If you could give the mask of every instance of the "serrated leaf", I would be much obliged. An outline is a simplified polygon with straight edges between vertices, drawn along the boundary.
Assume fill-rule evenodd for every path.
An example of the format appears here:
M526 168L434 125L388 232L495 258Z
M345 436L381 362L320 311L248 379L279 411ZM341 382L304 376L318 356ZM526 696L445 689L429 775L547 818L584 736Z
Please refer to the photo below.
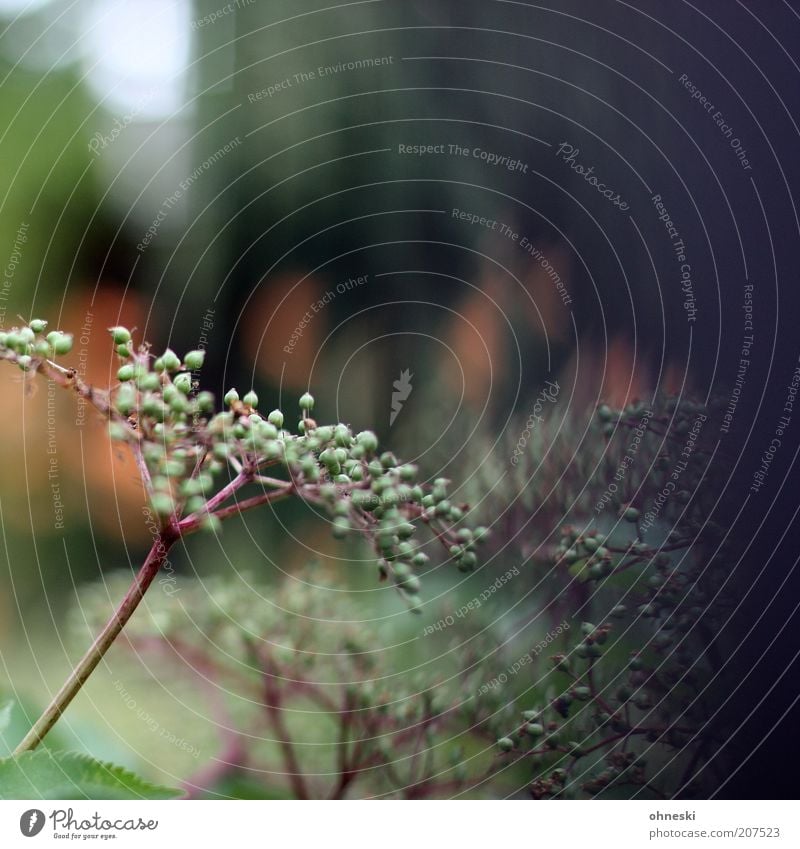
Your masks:
M26 752L16 757L0 759L0 799L171 799L182 795L183 791L154 784L119 766L109 763L104 763L85 755L73 752L53 752L42 751Z

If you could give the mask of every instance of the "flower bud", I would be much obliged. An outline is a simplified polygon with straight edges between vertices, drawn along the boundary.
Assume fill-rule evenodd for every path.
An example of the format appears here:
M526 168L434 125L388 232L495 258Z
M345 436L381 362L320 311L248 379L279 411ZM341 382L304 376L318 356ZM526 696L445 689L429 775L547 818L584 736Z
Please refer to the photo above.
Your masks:
M151 498L151 504L155 512L161 516L170 516L174 510L174 504L170 494L163 492L154 492Z
M235 388L231 388L225 395L223 400L226 405L230 407L234 405L239 399L239 395Z
M350 531L350 523L347 517L341 516L337 516L333 522L332 528L333 536L339 539L344 537Z
M244 404L245 404L255 409L258 405L258 396L255 392L251 390L245 394L242 400Z
M184 358L184 366L191 371L201 368L204 362L205 354L204 350L192 350L187 353Z
M191 391L192 385L192 381L190 373L186 372L182 372L173 378L173 384L179 391L185 395L188 395Z
M52 347L56 355L66 355L72 350L73 338L71 334L67 334L57 331L53 331L47 335L47 340Z
M204 391L199 393L196 399L197 408L201 412L208 414L212 413L214 410L214 397L212 393L207 391Z
M163 362L165 370L169 372L174 372L179 370L181 366L181 363L179 358L169 347L164 353L161 358Z
M361 431L356 437L357 443L363 447L367 452L371 453L376 451L378 447L378 437L371 431Z
M514 749L514 745L513 740L507 737L504 737L497 740L496 744L501 751L505 752L509 752Z
M109 333L111 334L114 344L121 345L128 343L131 339L131 334L127 328L120 326L109 328Z
M306 392L300 397L299 402L299 406L301 410L308 412L312 410L314 406L314 398L310 393Z
M276 410L271 411L268 417L268 421L277 428L280 429L283 427L284 419L284 414L278 409L274 409Z

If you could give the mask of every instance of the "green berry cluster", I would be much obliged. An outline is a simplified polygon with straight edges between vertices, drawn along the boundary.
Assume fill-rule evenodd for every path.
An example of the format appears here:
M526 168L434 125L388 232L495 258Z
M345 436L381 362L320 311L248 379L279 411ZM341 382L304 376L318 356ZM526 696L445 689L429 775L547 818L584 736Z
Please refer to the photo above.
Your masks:
M569 567L573 567L573 572L578 571L581 577L590 580L600 581L612 574L614 567L614 559L611 551L607 546L607 537L596 529L583 530L569 525L562 528L560 540L554 551L554 561L557 565L564 564Z
M217 531L223 519L238 512L236 504L224 506L242 487L258 488L260 494L235 501L248 507L294 495L318 506L328 515L334 537L357 535L368 539L377 554L380 578L390 580L414 610L419 610L420 573L430 558L417 538L419 528L427 528L464 572L476 568L476 543L487 534L484 528L474 530L466 525L467 504L452 502L445 478L425 483L415 465L401 462L389 451L381 450L376 434L368 430L355 433L345 422L321 426L311 416L315 402L309 391L298 398L299 420L292 430L282 409L262 413L259 396L252 388L241 395L235 387L224 394L223 409L218 411L214 394L197 389L193 374L203 367L204 351L192 350L181 357L170 348L155 356L147 344L135 347L128 327L114 326L108 329L118 358L117 381L108 394L80 384L74 370L58 370L49 358L69 352L73 337L55 330L45 336L46 322L35 319L29 326L0 334L0 355L17 363L23 369L43 370L60 376L108 417L111 439L128 444L139 458L152 508L164 526L179 536L199 528Z
M73 335L55 330L46 333L47 322L41 319L33 319L27 325L0 332L0 358L15 362L22 371L36 371L42 362L68 354L73 347Z

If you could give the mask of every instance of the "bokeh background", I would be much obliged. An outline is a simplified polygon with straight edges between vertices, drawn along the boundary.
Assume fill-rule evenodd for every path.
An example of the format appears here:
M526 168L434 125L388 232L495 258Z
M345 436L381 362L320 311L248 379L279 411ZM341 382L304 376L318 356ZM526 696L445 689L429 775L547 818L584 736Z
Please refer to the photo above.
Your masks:
M761 488L750 489L778 425L798 359L798 146L800 8L795 0L769 3L547 0L363 0L348 3L221 0L0 0L0 326L39 315L76 334L71 362L93 385L110 386L115 372L105 327L125 323L160 349L207 349L204 383L214 391L254 386L269 405L293 409L298 395L312 388L322 418L370 428L428 476L470 481L486 458L475 446L514 434L547 380L558 380L563 392L549 415L580 429L600 400L617 405L659 391L738 400L730 429L717 434L724 477L714 518L740 542L742 558L731 564L731 585L741 602L722 636L740 678L724 698L727 727L740 728L724 754L730 775L720 795L791 795L792 775L774 762L773 748L797 752L796 456L800 411L795 411ZM131 459L110 447L102 423L47 387L4 368L0 377L4 437L0 443L0 686L34 713L88 639L78 599L85 584L137 564L149 544L142 491ZM198 693L196 672L120 646L59 726L65 743L125 763L161 780L186 780L220 749L220 719ZM302 573L353 598L400 643L419 633L398 601L300 508L288 506L230 529L220 541L192 541L173 558L175 582L153 590L180 600L181 581L246 571L274 588ZM122 677L133 694L203 756L164 743L112 686ZM456 579L441 571L430 581L431 619ZM403 372L411 374L409 395L393 420L392 395ZM574 167L579 163L613 191L611 200ZM755 337L743 378L740 363L743 338ZM531 546L554 531L532 525ZM752 328L745 311L752 284Z

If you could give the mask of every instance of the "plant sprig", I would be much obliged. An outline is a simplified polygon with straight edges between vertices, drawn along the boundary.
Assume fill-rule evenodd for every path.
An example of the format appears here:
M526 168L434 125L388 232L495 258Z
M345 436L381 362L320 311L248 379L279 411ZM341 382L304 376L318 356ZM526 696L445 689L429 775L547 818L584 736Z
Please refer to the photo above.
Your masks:
M217 532L225 519L294 495L320 509L330 520L334 537L362 534L374 549L381 580L390 580L414 612L421 611L419 570L428 563L428 556L414 540L419 526L427 527L463 572L476 567L476 545L486 530L466 527L467 504L453 504L448 497L448 480L441 478L429 484L420 480L417 466L401 462L389 451L380 452L378 437L369 429L355 434L347 424L320 425L311 417L315 400L309 392L299 398L299 420L293 430L279 408L262 415L258 395L251 389L241 396L234 387L224 395L224 410L218 411L213 393L197 390L193 374L203 366L204 351L190 351L182 358L169 348L156 357L147 343L135 347L130 330L120 325L109 329L119 362L116 384L104 391L84 382L75 370L54 361L70 352L74 337L59 330L47 332L47 322L38 318L0 334L0 358L16 364L25 374L42 374L91 403L108 422L110 439L131 447L149 500L162 525L142 568L111 619L38 722L17 749L17 753L34 748L59 717L121 631L164 562L171 545L200 529Z

